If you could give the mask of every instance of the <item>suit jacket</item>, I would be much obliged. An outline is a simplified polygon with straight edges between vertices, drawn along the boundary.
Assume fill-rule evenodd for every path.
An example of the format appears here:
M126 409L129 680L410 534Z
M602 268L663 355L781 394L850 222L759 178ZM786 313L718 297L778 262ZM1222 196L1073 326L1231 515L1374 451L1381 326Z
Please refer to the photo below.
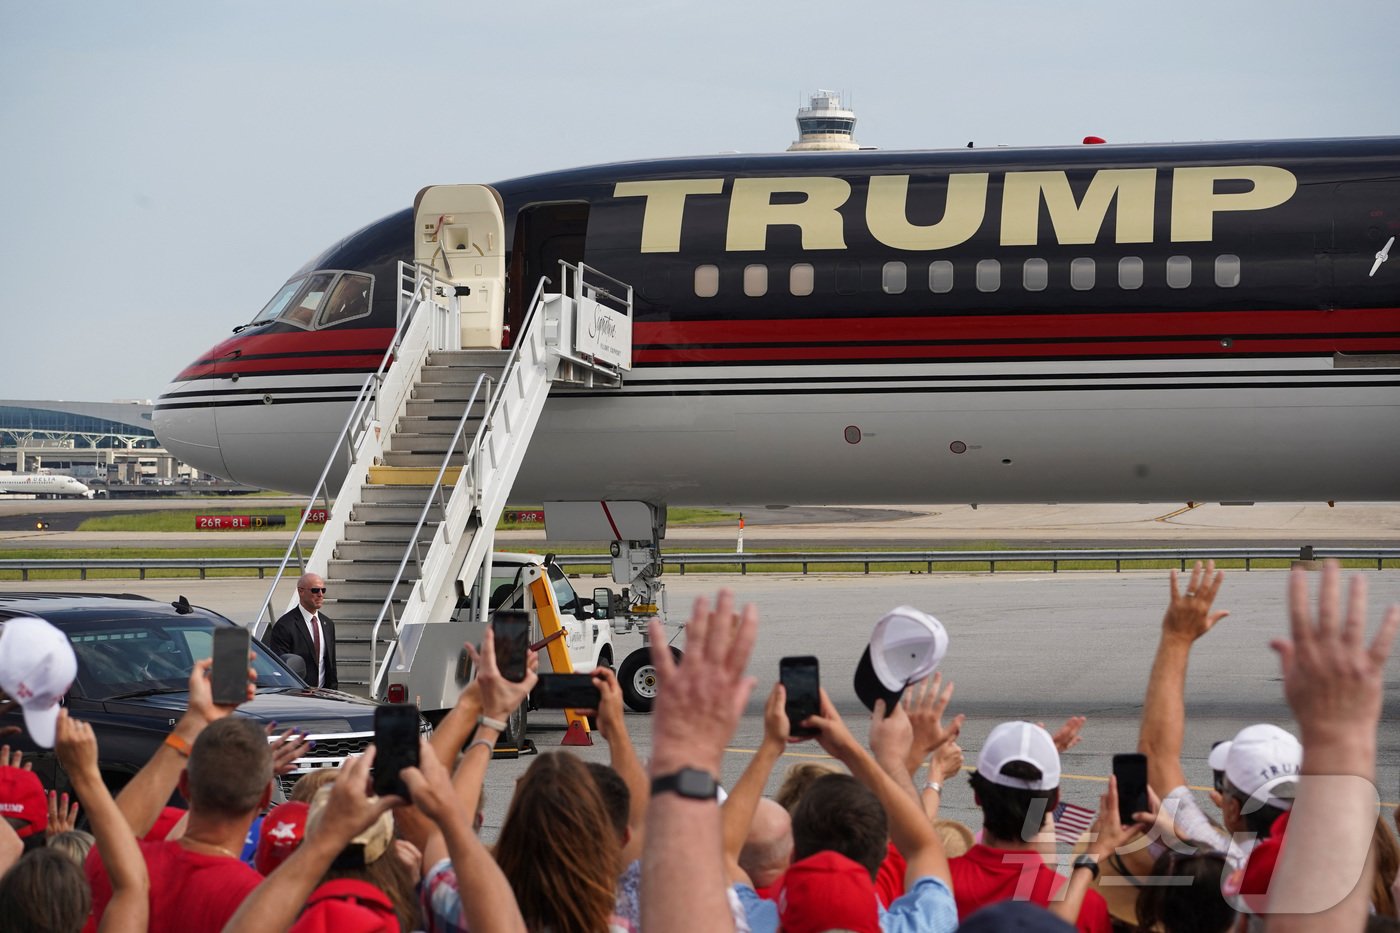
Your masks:
M308 684L317 680L318 665L310 632L299 607L294 607L275 622L266 639L267 646L277 655L298 654L306 663ZM321 624L321 633L326 655L324 688L338 689L338 678L336 668L336 648L334 623L322 612L318 612L317 617Z

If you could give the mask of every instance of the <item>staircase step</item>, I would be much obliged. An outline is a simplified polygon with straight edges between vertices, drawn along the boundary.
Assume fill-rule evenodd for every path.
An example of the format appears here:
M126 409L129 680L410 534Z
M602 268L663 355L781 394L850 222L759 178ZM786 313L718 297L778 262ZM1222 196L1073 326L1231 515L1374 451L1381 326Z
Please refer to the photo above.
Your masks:
M338 560L358 561L364 559L394 562L396 566L403 556L405 548L404 542L358 542L344 541L337 543L333 557Z
M498 370L502 368L511 351L505 350L493 350L472 349L468 350L433 350L428 355L428 365L435 366L476 367L480 368L493 367Z
M455 451L455 455L459 457L463 456L463 443L460 439L454 446L452 433L439 434L435 433L396 432L389 438L386 448L386 453L390 451L400 451L416 453L434 453L438 455L438 465L441 465L442 456L452 447ZM467 445L476 432L473 428L467 436Z
M413 472L404 471L405 482L421 483L425 481L430 484L436 477L444 456L444 452L419 452L403 450L385 450L383 457L386 466L394 468L412 468ZM453 453L448 473L452 483L457 482L454 467L460 469L463 459L461 453ZM394 474L382 474L378 472L382 467L369 467L372 480L379 483L387 483Z
M436 476L435 472L427 484L411 484L407 483L387 485L364 485L359 501L366 505L415 505L419 507L425 502L432 487L432 481ZM370 469L383 469L375 466Z
M472 397L475 389L475 380L463 383L419 382L411 389L410 402L435 402L445 405L455 403L459 415L466 401ZM484 393L477 396L477 405L485 405ZM499 383L493 382L493 386Z
M354 581L356 580L338 582L334 588L338 601L348 604L351 601L365 600L381 606L388 590L388 580ZM400 600L407 599L418 576L416 563L411 562L405 569L405 579L401 581L395 589L396 597ZM337 624L337 639L341 636L340 615L332 612L331 617Z
M381 486L397 485L430 488L435 481L443 459L441 452L435 455L385 451L386 464L369 467L370 483ZM455 464L449 467L444 476L444 482L456 483L460 470L460 455L454 457ZM425 494L418 501L424 501Z
M387 503L379 502L361 502L352 508L350 519L352 522L369 523L407 523L410 527L417 522L423 511L427 497L426 492L418 502ZM428 507L427 523L434 524L442 520L443 509L435 495L434 500ZM450 496L451 488L441 490L444 497Z
M353 541L372 542L379 544L398 544L401 552L409 543L409 538L417 521L417 517L412 521L347 521L344 538L340 539L340 544ZM419 528L419 541L425 544L432 540L438 524L432 521Z
M430 363L421 368L417 379L417 383L436 383L464 385L469 387L475 384L478 378L484 373L494 381L499 381L500 367L491 368L467 365L460 366L448 365L434 365Z
M410 410L406 416L400 418L395 428L395 434L439 435L449 438L456 433L460 424L460 412L441 414L415 412L411 409L412 405L425 403L410 403ZM468 419L462 430L462 435L469 443L483 420L479 415Z

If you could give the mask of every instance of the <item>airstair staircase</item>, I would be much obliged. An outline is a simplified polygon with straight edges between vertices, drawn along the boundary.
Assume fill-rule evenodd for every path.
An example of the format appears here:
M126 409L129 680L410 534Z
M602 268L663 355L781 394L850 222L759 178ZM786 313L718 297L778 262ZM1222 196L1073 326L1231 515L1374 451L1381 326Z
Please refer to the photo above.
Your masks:
M463 641L479 639L484 609L463 628L458 607L471 582L487 571L495 528L553 385L618 386L630 364L631 289L586 266L561 263L559 281L541 280L510 350L460 348L463 339L500 342L501 304L505 286L503 253L492 269L490 252L500 248L499 207L494 238L454 228L456 216L425 195L440 189L454 195L492 192L477 185L425 190L419 197L420 231L436 217L433 242L418 251L419 263L400 267L400 324L378 372L368 378L305 514L324 502L327 520L309 556L301 551L302 520L252 630L259 637L296 599L273 612L277 582L289 574L316 573L328 582L324 611L334 622L340 689L371 698L418 702L425 710L450 707L464 682L460 658ZM602 348L590 341L588 325L598 315L606 316L621 338ZM488 263L444 258L455 237L474 236L472 261L485 254ZM344 479L330 504L333 479L343 470ZM459 211L476 231L480 217ZM480 315L482 301L495 305Z

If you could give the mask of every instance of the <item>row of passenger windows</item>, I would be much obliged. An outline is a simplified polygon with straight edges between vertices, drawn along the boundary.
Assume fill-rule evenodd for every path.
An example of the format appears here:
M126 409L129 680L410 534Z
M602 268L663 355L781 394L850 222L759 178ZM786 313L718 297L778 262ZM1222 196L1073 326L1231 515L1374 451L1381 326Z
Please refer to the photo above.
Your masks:
M1099 287L1115 287L1134 291L1144 286L1144 261L1138 257L1123 257L1115 263L1101 263L1091 258L1075 258L1069 263L1069 284L1074 290L1087 291ZM982 293L996 293L1004 287L1003 262L987 259L978 262L973 273L974 286ZM1050 274L1049 264L1045 259L1033 258L1024 261L1020 268L1020 286L1027 291L1042 291L1048 287ZM881 267L881 288L887 294L904 294L910 287L910 268L903 262L891 261ZM1239 256L1224 253L1213 260L1213 281L1217 288L1232 288L1239 285L1241 268ZM1166 261L1165 280L1168 287L1184 290L1193 284L1193 260L1186 256L1171 256ZM954 265L949 261L939 260L928 264L927 287L933 294L947 294L955 287ZM789 267L787 291L793 296L808 296L814 291L816 276L813 264L799 263ZM768 294L770 287L769 267L762 264L750 264L743 269L743 287L745 296L760 297ZM701 298L715 297L719 291L719 266L706 264L695 267L694 293ZM855 294L859 289L860 264L842 261L836 268L836 291L840 294Z

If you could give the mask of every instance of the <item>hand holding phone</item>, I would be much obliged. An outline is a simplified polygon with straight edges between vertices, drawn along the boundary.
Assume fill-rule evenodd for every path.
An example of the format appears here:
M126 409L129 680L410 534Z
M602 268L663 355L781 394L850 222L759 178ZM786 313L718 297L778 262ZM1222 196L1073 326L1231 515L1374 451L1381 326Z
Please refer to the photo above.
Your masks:
M410 800L409 791L399 773L405 767L418 767L420 759L419 712L414 704L389 704L375 707L375 739L376 753L373 770L373 789L376 795L397 795Z
M596 710L602 701L600 691L591 674L573 673L549 673L540 675L531 695L535 707L539 709L563 709Z
M530 630L530 615L522 610L497 610L492 616L490 624L494 635L495 657L498 670L504 679L518 683L524 680L526 675Z
M1115 755L1112 762L1113 772L1117 782L1119 809L1119 820L1121 825L1130 826L1135 822L1133 814L1149 810L1150 804L1148 793L1147 760L1145 755L1137 753Z
M220 626L213 630L212 663L210 685L213 702L217 705L235 706L246 702L249 677L250 634L247 629L237 626Z
M805 738L820 735L820 730L800 725L804 720L821 712L819 669L818 659L813 656L791 656L780 659L780 680L786 692L785 711L789 721L789 736Z

